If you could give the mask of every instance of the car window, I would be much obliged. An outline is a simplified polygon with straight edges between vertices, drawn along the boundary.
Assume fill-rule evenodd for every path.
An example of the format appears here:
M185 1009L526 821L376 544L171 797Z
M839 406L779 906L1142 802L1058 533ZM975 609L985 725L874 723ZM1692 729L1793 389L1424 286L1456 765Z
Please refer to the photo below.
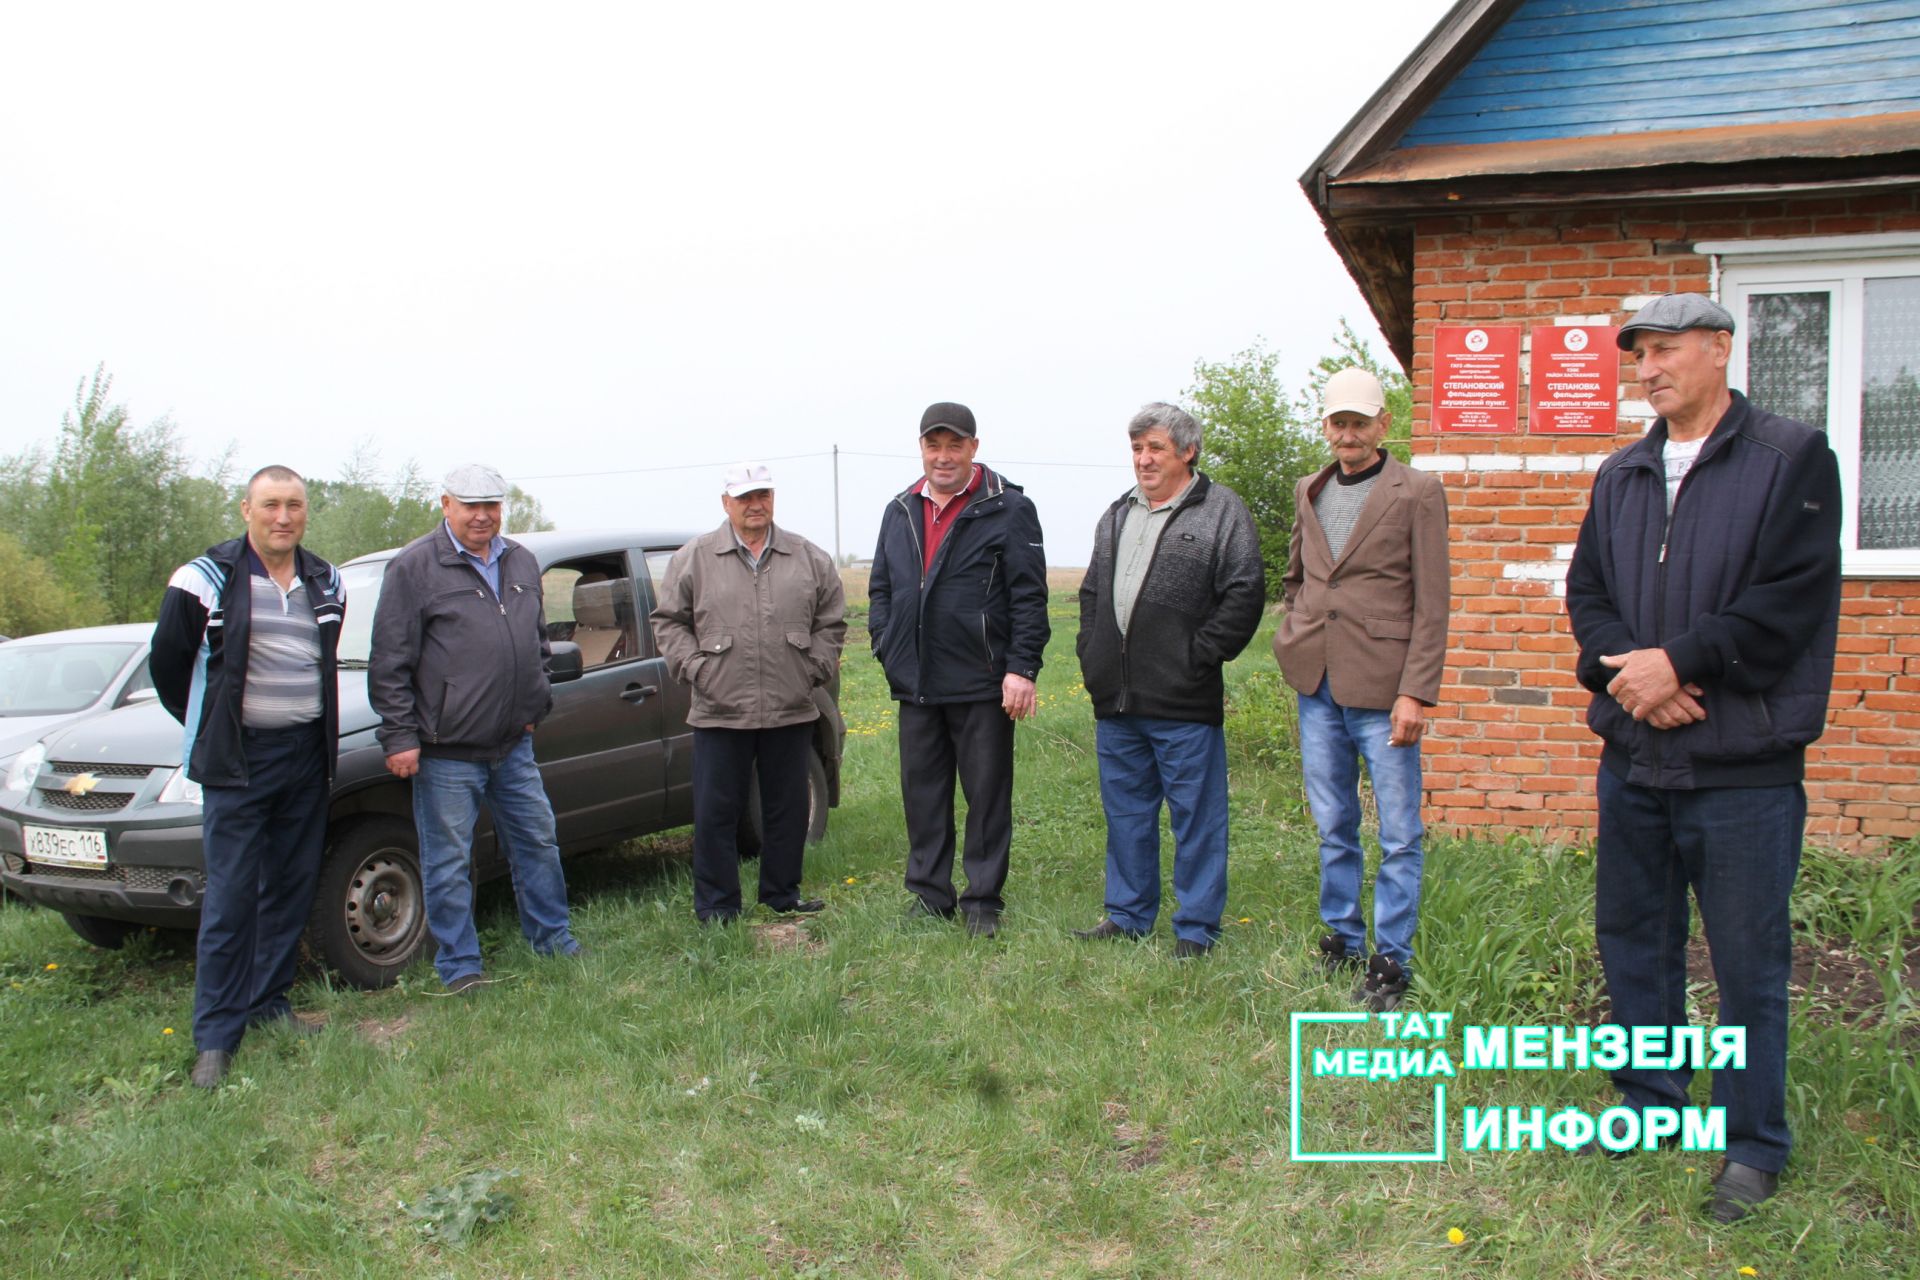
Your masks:
M154 683L151 675L149 659L142 659L121 692L116 705L124 705L137 696L154 688Z
M134 653L137 645L94 642L32 644L14 642L0 649L0 717L62 714L82 710L98 700L110 682Z
M661 592L668 566L677 549L653 549L644 552L647 571L651 584L653 602L657 605L661 597Z
M583 557L556 563L545 571L542 580L549 640L571 641L581 647L583 667L589 670L645 656L639 646L633 586L627 572L624 554Z
M389 561L383 561L345 566L340 571L346 595L346 607L337 643L339 661L366 663L370 658L372 630L384 575Z

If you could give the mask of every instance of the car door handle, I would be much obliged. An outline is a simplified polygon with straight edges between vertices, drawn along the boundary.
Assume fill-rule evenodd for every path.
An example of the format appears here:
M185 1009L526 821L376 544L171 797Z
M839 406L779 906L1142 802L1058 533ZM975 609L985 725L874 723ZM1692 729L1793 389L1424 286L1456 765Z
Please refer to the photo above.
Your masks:
M628 685L620 696L624 700L637 703L659 692L659 685L639 685Z

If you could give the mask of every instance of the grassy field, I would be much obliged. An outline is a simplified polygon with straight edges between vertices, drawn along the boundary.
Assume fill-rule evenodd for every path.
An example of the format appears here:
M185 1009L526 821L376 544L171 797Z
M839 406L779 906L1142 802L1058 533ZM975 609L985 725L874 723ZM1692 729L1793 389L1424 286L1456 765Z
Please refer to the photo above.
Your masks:
M1306 1164L1289 1159L1289 1013L1350 1007L1314 967L1316 857L1295 771L1292 712L1261 638L1230 672L1234 845L1227 934L1210 960L1176 965L1167 926L1144 944L1086 945L1067 932L1099 919L1103 836L1088 707L1071 654L1073 604L1061 591L1039 720L1021 728L1010 917L997 943L906 916L892 710L856 624L845 674L850 753L844 802L808 863L808 888L831 903L816 921L703 932L692 919L683 833L570 863L577 932L594 950L584 961L535 960L522 945L504 892L482 894L483 938L494 983L470 999L444 999L424 964L399 988L371 995L303 982L295 1003L327 1024L318 1038L258 1037L243 1047L232 1082L213 1097L188 1088L191 961L150 938L114 954L86 948L49 912L0 908L0 1272L12 1276L1594 1276L1911 1276L1919 1272L1920 1096L1909 958L1920 879L1911 848L1877 863L1810 855L1798 900L1807 962L1796 996L1791 1099L1799 1146L1779 1198L1737 1229L1711 1228L1700 1214L1714 1158L1673 1152L1614 1162L1543 1152L1455 1154L1444 1164ZM1454 1013L1460 1023L1581 1023L1600 1007L1587 849L1519 838L1502 844L1437 842L1429 853L1415 1007ZM1430 1083L1303 1080L1309 1146L1388 1150L1432 1136ZM1606 1106L1600 1072L1462 1073L1448 1107L1475 1106Z

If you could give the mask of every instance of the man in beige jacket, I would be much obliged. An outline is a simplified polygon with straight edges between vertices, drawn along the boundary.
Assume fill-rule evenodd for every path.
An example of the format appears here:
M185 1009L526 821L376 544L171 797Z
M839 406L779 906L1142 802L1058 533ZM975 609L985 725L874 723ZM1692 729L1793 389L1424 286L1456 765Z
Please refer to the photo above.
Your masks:
M1408 985L1422 871L1420 743L1426 709L1437 701L1447 644L1450 585L1446 499L1438 479L1405 466L1380 447L1391 423L1381 383L1372 373L1357 367L1338 371L1325 384L1321 419L1336 462L1299 482L1284 594L1286 612L1273 646L1285 678L1298 693L1301 753L1307 796L1321 838L1321 916L1330 931L1320 942L1322 964L1331 973L1366 966L1354 997L1379 1013L1396 1007ZM1364 758L1378 807L1381 860L1374 895L1374 955L1368 960L1360 902L1364 857L1359 838L1358 762Z
M695 915L704 923L729 923L741 914L737 836L757 767L763 828L759 901L778 913L818 912L825 903L799 897L808 813L807 761L817 709L811 693L835 674L845 633L843 589L835 566L824 550L773 523L774 485L767 467L755 463L728 471L721 501L728 519L712 532L687 544L670 560L651 619L657 644L673 677L692 686L694 837L692 861Z

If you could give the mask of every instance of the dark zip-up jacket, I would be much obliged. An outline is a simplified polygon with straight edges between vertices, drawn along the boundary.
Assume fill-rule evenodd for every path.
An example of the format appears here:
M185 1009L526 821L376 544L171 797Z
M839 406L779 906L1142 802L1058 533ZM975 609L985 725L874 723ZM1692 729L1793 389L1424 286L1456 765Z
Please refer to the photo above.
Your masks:
M1076 644L1085 686L1099 720L1122 714L1219 725L1224 721L1223 666L1243 650L1257 629L1265 606L1264 571L1255 521L1240 496L1197 472L1192 488L1162 529L1133 605L1127 634L1120 633L1112 599L1118 562L1114 551L1131 503L1131 491L1112 504L1097 525L1092 560L1079 591L1080 629Z
M1600 466L1567 578L1567 608L1580 649L1576 676L1593 693L1587 723L1604 741L1603 763L1632 784L1671 789L1789 784L1802 778L1805 747L1824 731L1833 666L1841 579L1841 490L1837 462L1822 431L1756 408L1737 391L1682 483L1668 516L1662 451L1668 437L1666 419L1657 420L1645 438L1614 453ZM1680 681L1702 686L1706 720L1663 732L1629 716L1605 690L1616 673L1599 658L1654 646L1664 649Z
M1034 505L1020 489L983 465L980 482L942 540L930 568L924 569L924 530L918 484L895 496L884 511L869 583L869 625L873 652L882 664L894 699L920 705L1000 700L1006 673L1037 679L1050 635L1043 535Z
M243 703L250 647L252 586L247 538L243 536L215 546L174 572L163 595L148 664L160 702L187 730L183 755L189 778L207 786L245 786L249 780L244 743ZM337 647L346 594L336 567L301 547L295 547L295 570L318 623L323 727L329 781L337 759L338 725Z
M524 546L507 538L498 562L500 589L497 598L480 571L458 555L445 522L406 546L387 566L374 622L368 684L371 705L382 720L376 734L387 756L418 748L425 755L489 762L503 759L518 742L527 725L539 723L551 709L552 695L545 665L549 656L538 561Z

